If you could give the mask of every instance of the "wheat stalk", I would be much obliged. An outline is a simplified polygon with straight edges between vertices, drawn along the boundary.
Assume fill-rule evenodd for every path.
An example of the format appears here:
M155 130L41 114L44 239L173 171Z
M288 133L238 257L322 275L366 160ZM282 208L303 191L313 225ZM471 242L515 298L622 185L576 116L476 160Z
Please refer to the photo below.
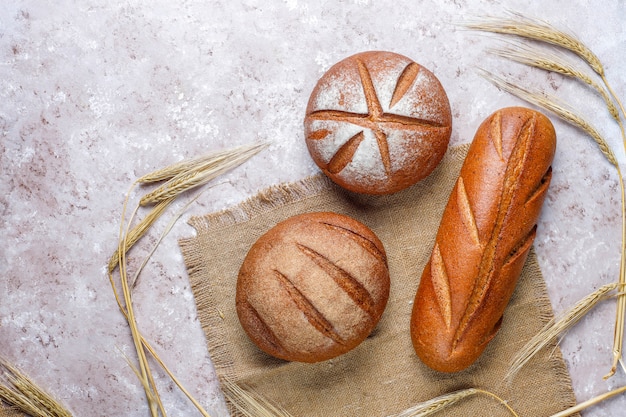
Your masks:
M152 356L177 386L196 408L204 417L211 417L208 413L183 385L163 361L148 341L140 334L142 345ZM200 198L200 193L187 203L184 207L171 219L153 247L151 251L146 257L136 272L134 277L130 285L134 287L138 279L140 273L160 243L173 227L176 222L193 202ZM126 358L134 372L139 378L143 386L151 393L152 391L149 385L145 385L145 381L142 380L140 371ZM114 294L119 307L123 315L128 319L127 313L114 286ZM151 400L155 401L158 399L153 396Z
M200 197L202 193L199 193L184 205L182 209L178 213L172 217L166 226L149 253L144 258L141 264L137 269L133 277L130 282L131 288L134 289L138 282L139 277L141 272L147 264L158 247L167 234L171 231L175 224L180 218L192 203L193 203ZM157 204L158 207L161 203Z
M141 335L141 341L143 346L152 356L175 384L200 412L204 417L210 417L208 413L204 410L200 404L182 384L170 370L147 340ZM165 236L170 232L174 225L192 203L198 199L201 194L197 194L193 199L186 203L184 207L174 216L170 220L150 252L144 259L140 266L135 273L133 280L131 280L131 287L134 287L141 272ZM114 290L115 297L122 313L127 318L126 310L123 307L117 292ZM140 375L137 369L127 360L133 369L136 375Z
M42 389L33 381L21 371L12 365L4 358L0 356L0 399L13 406L20 411L28 414L34 417L71 417L72 415L65 407Z
M454 404L471 396L478 395L484 395L497 400L499 402L509 411L512 416L519 417L517 413L502 399L495 394L481 389L469 388L442 395L416 405L392 417L426 417L439 412Z
M559 319L553 318L534 336L525 345L514 357L511 365L505 377L505 379L510 381L529 360L560 335L568 330L582 318L601 301L617 294L609 294L620 286L616 283L611 283L601 287L578 302Z
M116 265L120 265L120 279L122 286L124 304L117 290L111 270L109 270L109 278L118 307L129 324L138 356L139 362L139 367L134 366L127 357L127 361L138 378L145 392L151 414L155 417L159 412L166 417L166 412L161 400L151 371L146 356L147 350L161 367L204 417L211 417L195 398L189 393L169 369L138 329L133 317L129 313L129 309L132 313L132 299L130 289L136 281L138 275L148 259L145 259L132 282L129 281L126 270L125 254L131 245L121 237L121 242L117 250L118 258ZM157 245L171 229L176 219L180 217L182 213L195 199L188 203L180 213L170 222L157 242ZM149 216L154 217L143 231L142 235L152 223L161 216L163 211L152 210ZM132 219L135 215L139 207L138 205L130 217L128 224L132 224ZM128 195L124 204L123 214L125 212L128 199ZM122 225L125 219L122 215ZM131 233L127 231L126 236ZM154 250L147 257L151 256ZM123 246L127 250L122 250Z
M623 360L622 353L624 338L624 328L626 317L626 187L618 167L618 172L621 194L622 216L622 240L619 275L619 290L622 295L617 297L616 319L614 329L613 362L609 371L603 378L607 379L614 375L617 370L618 363L621 363L624 370L626 373L626 367Z
M135 317L130 287L127 274L126 254L128 246L128 238L130 226L135 215L138 209L138 205L130 217L126 230L124 230L125 218L130 194L129 190L124 201L120 226L119 242L117 251L120 280L124 302L124 315L129 325L139 364L139 370L136 372L144 389L150 412L152 417L157 417L160 411L162 415L165 415L165 411L156 387L150 366L148 362L142 341L143 337L139 331ZM114 283L111 272L110 275L110 283ZM118 303L121 309L122 305L118 298ZM117 298L117 290L115 294Z
M204 417L211 417L202 407L199 403L182 384L162 360L155 350L142 334L140 335L143 348L146 349L182 392L192 403ZM141 374L136 367L127 359L127 361L130 365L133 371L138 377L144 389L147 389L151 401L156 401L156 398L152 394L150 384L146 385L146 381L142 379ZM128 320L127 314L116 289L113 287L114 294L119 308L126 319Z
M187 203L185 207L168 225L153 249L138 269L132 281L128 277L126 261L126 254L130 249L162 215L174 199L182 193L205 183L223 173L239 165L264 148L266 144L254 144L214 153L188 161L184 161L142 177L137 182L151 182L171 178L166 184L143 198L133 211L127 223L125 220L129 197L135 184L131 188L125 197L122 213L118 247L108 263L108 275L117 304L129 325L139 364L138 366L130 365L144 389L151 415L155 417L159 414L166 416L166 412L159 395L146 354L148 351L179 388L205 417L211 417L184 387L163 362L138 329L134 313L131 288L136 284L139 274L160 242L173 226L184 210L193 200ZM132 228L133 220L142 203L147 204L157 204L146 217ZM112 274L116 267L119 267L119 279L121 286L121 297Z
M144 389L149 406L152 414L155 415L157 408L163 416L167 416L147 361L146 352L149 352L161 367L178 387L188 398L200 412L205 417L210 417L195 398L190 394L164 363L154 349L137 328L136 330L137 338L139 345L135 347L138 352L139 364L139 368L133 365L127 357L127 359L133 371L137 376ZM109 278L117 304L121 312L128 322L132 332L133 327L137 325L130 322L132 318L129 314L127 306L132 302L130 295L130 288L134 284L129 281L125 269L125 263L120 263L120 279L122 280L124 304L118 292L111 272L109 272ZM175 219L178 219L182 213L180 213L170 222L157 243L161 241L164 235L168 233L173 226ZM145 259L139 270L141 270L146 263ZM154 250L146 257L149 258ZM184 207L186 208L193 200ZM135 275L134 282L137 278L137 275Z
M153 390L153 381L149 381L142 377L141 372L134 364L129 357L119 350L126 361L129 367L135 375L140 381L148 398L149 403L160 403L160 399L158 397L158 393ZM154 395L157 394L157 396Z
M175 197L186 191L202 185L224 173L238 166L259 152L267 146L266 144L253 144L239 147L217 154L212 154L206 157L197 159L183 171L173 170L179 172L172 177L167 182L150 193L144 195L140 201L140 205L154 204L170 198Z
M626 386L619 388L595 397L589 400L585 401L567 409L553 415L550 417L565 417L570 416L583 410L591 406L599 403L614 396L618 395L626 391Z

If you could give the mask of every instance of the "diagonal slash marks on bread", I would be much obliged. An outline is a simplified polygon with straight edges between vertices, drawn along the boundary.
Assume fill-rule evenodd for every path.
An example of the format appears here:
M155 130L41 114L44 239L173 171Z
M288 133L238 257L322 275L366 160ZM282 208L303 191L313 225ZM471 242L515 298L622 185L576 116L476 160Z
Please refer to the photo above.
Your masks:
M548 118L536 111L519 107L500 109L484 121L477 131L443 214L430 260L424 269L414 303L411 321L411 334L416 354L431 368L445 372L455 372L470 366L481 354L501 326L504 312L536 235L536 224L552 175L550 166L556 147L554 128ZM449 285L449 296L445 285Z
M347 216L329 212L312 212L294 216L280 222L265 233L252 245L239 271L235 299L238 316L244 330L255 344L266 353L281 359L304 362L317 362L330 359L353 349L369 335L380 319L389 297L389 272L385 250L381 241L367 226Z
M353 300L357 306L365 311L369 316L373 317L374 313L375 303L371 296L365 287L354 277L321 254L314 250L304 245L298 244L298 248L305 254L319 267L326 272L349 297Z
M510 214L513 195L518 189L517 185L525 160L530 137L533 133L536 118L533 114L523 125L515 141L515 145L508 161L504 177L504 182L496 219L489 240L484 246L483 253L478 274L475 281L474 287L464 314L458 327L454 338L453 349L455 349L459 340L467 329L469 322L473 318L487 293L496 272L498 272L494 263L496 259L495 255L506 216ZM497 153L501 154L502 141L500 125L500 112L493 120L498 120L497 129L490 130L490 135L493 142L501 145Z

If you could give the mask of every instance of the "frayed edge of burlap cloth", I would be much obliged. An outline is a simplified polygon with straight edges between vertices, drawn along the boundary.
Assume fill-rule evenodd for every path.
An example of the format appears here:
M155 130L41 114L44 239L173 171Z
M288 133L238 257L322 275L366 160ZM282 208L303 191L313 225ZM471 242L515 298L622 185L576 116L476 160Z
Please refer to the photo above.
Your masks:
M1 401L0 402L0 417L24 417L27 415L8 405Z
M469 147L461 146L449 150L439 167L426 179L407 190L388 196L377 197L357 195L344 191L321 175L271 187L239 205L220 212L191 218L189 224L195 228L197 235L180 241L200 320L218 377L250 388L271 402L283 407L295 417L316 416L363 416L382 417L396 414L416 404L456 390L473 387L493 392L502 398L522 416L549 416L575 404L571 381L558 346L551 344L529 362L509 384L503 380L511 358L553 315L543 278L533 250L530 254L514 295L505 314L502 328L478 361L465 371L454 374L443 374L431 370L421 363L412 349L409 331L411 304L424 266L430 254L442 212ZM354 350L335 359L317 364L290 363L271 358L256 348L248 339L237 320L234 300L237 275L241 263L252 243L275 224L293 215L312 211L335 211L351 216L369 226L381 239L387 251L392 283L390 299L383 317L373 334ZM478 395L453 405L442 414L448 416L510 416L509 412L491 398ZM230 405L233 416L243 415Z

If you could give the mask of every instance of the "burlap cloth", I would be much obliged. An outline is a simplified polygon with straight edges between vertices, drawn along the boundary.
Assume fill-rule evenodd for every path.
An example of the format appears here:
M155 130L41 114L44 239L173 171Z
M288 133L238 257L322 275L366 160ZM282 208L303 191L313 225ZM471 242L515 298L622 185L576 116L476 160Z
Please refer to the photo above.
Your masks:
M502 328L479 360L467 370L453 374L443 374L431 370L421 363L413 350L409 333L409 325L412 303L423 268L431 252L440 218L467 151L465 146L449 150L442 163L429 177L410 189L390 196L379 197L359 196L343 191L321 176L271 188L243 204L223 212L193 218L188 222L197 230L197 236L180 241L201 322L218 376L249 386L269 400L283 407L295 417L360 416L382 417L398 413L418 403L455 390L472 387L491 391L507 401L520 415L526 417L549 416L575 404L570 379L558 348L551 345L532 360L510 384L504 383L503 378L512 357L533 334L553 315L541 272L533 251L529 257L515 293L505 314ZM235 308L235 285L239 268L246 253L255 240L278 222L296 214L314 211L332 211L349 215L369 226L384 243L388 256L392 284L389 302L381 320L373 334L354 350L335 359L316 364L291 363L274 359L258 350L248 339L238 321ZM503 406L488 396L475 396L458 403L440 414L448 416L511 416Z
M25 415L6 404L0 401L0 417L24 417Z

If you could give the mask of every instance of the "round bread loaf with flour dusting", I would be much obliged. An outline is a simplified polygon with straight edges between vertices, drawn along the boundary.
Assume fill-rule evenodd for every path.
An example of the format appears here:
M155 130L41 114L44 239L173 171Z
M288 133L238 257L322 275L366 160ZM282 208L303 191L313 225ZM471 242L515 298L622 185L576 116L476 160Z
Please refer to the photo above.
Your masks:
M361 223L347 216L328 212L304 214L292 217L278 224L258 239L249 251L240 269L236 291L236 309L241 325L250 338L259 348L272 356L286 360L313 363L333 358L354 348L366 338L378 323L388 300L390 283L385 250L381 242L371 230Z
M325 174L336 183L351 191L368 194L388 194L399 191L414 184L431 173L441 160L446 151L450 139L452 119L450 106L445 90L433 73L406 57L395 53L379 51L369 51L350 56L331 67L318 82L309 99L304 123L306 143L312 158Z

